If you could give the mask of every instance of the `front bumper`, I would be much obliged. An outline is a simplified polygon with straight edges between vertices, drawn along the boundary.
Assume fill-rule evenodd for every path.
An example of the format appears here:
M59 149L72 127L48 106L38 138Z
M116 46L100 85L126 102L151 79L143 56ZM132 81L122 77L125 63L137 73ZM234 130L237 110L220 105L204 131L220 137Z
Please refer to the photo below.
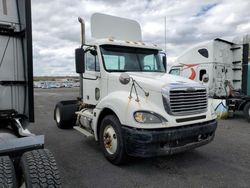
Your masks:
M125 141L125 145L128 155L139 157L150 157L164 155L168 155L188 150L204 145L212 141L214 137L217 126L217 120L210 121L186 126L160 129L138 129L132 128L125 126L122 127L122 131L123 137Z

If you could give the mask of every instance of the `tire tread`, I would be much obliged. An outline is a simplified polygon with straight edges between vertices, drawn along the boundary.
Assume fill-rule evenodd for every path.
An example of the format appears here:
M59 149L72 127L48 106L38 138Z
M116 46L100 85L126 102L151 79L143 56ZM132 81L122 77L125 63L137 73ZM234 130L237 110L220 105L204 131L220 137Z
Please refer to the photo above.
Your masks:
M15 172L13 164L11 160L8 156L2 156L4 157L0 157L0 187L7 188L15 188L16 186L16 179Z
M39 149L41 150L36 150L24 153L21 160L21 166L26 185L27 188L34 187L46 187L57 188L61 187L61 180L58 168L57 167L56 162L52 154L49 150L45 149Z
M107 159L109 161L113 164L116 165L120 165L124 164L128 161L128 157L125 148L124 140L123 140L121 128L121 124L117 116L113 115L109 115L103 118L101 125L99 138L101 142L101 145L104 155ZM105 126L104 122L107 121L107 120L113 123L112 124L112 125L116 132L118 138L119 136L120 138L119 152L115 154L112 156L109 154L108 154L104 145L103 142L102 134L105 127Z

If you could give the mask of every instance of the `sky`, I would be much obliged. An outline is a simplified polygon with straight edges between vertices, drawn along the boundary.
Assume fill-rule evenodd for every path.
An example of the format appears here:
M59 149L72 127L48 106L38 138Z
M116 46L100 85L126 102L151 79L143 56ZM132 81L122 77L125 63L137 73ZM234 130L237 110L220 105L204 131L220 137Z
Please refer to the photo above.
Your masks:
M87 41L91 40L90 31L90 18L92 14L98 12L131 19L138 21L141 24L143 41L150 43L156 44L165 50L165 20L166 22L166 43L168 63L173 63L176 58L185 50L198 43L219 38L230 40L235 37L239 37L250 33L250 0L150 0L32 0L33 42L34 72L34 76L72 76L76 75L75 71L74 54L74 49L80 46L80 26L77 19L79 16L85 19L86 25L86 34Z

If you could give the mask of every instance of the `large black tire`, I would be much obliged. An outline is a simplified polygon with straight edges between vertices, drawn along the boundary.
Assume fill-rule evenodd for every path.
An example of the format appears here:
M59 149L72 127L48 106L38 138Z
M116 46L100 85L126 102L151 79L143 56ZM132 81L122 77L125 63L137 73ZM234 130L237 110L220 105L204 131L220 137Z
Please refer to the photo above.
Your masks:
M54 118L56 122L56 124L59 128L63 129L67 129L71 128L75 125L76 119L76 115L75 113L78 109L77 101L75 100L71 100L73 101L62 101L57 103L54 110Z
M244 115L249 122L250 122L250 102L249 102L245 105L244 110Z
M13 164L11 160L8 156L2 156L4 157L0 157L0 187L3 188L15 188L17 187L17 183L16 179L15 170Z
M114 115L109 115L105 117L104 118L101 123L99 135L100 144L105 157L113 164L117 165L124 164L127 160L127 154L125 148L125 144L122 136L121 125L121 124L118 118ZM111 147L107 147L108 143L107 142L108 137L112 139L111 143ZM113 146L117 145L116 146L116 147Z
M24 153L22 157L21 158L20 165L22 173L23 181L24 184L25 182L26 188L31 188L35 187L39 188L41 187L45 188L46 187L57 188L61 187L61 180L59 172L57 167L56 162L52 154L49 150L45 149L38 149L40 150L35 150Z

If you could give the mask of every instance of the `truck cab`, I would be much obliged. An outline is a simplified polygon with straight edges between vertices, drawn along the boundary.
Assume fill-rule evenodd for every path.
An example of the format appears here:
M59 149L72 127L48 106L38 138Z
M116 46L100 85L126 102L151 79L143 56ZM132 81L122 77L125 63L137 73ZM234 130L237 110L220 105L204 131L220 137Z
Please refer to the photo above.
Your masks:
M114 164L120 164L126 161L127 156L149 157L176 153L201 146L212 141L214 137L217 125L216 116L207 99L207 91L205 86L196 82L177 76L170 75L166 73L166 57L161 58L162 50L155 45L143 43L140 34L140 27L137 22L130 20L97 13L92 16L92 36L98 39L93 43L85 44L84 39L80 48L76 49L76 72L79 73L81 83L80 97L76 100L59 102L56 106L54 115L57 126L63 128L74 127L75 129L88 136L94 136L95 140L99 142L105 157ZM104 24L109 31L105 31L102 24ZM83 20L79 19L84 29ZM134 31L133 35L128 32ZM116 34L114 30L119 30ZM124 30L119 29L121 26Z
M198 44L188 49L176 59L175 63L170 69L169 73L173 75L178 75L203 84L208 88L208 95L213 99L225 100L228 111L232 114L237 110L243 110L246 117L250 122L250 80L249 47L249 40L243 40L242 43L231 42L218 38ZM204 78L208 79L204 83ZM218 106L215 105L216 110Z

